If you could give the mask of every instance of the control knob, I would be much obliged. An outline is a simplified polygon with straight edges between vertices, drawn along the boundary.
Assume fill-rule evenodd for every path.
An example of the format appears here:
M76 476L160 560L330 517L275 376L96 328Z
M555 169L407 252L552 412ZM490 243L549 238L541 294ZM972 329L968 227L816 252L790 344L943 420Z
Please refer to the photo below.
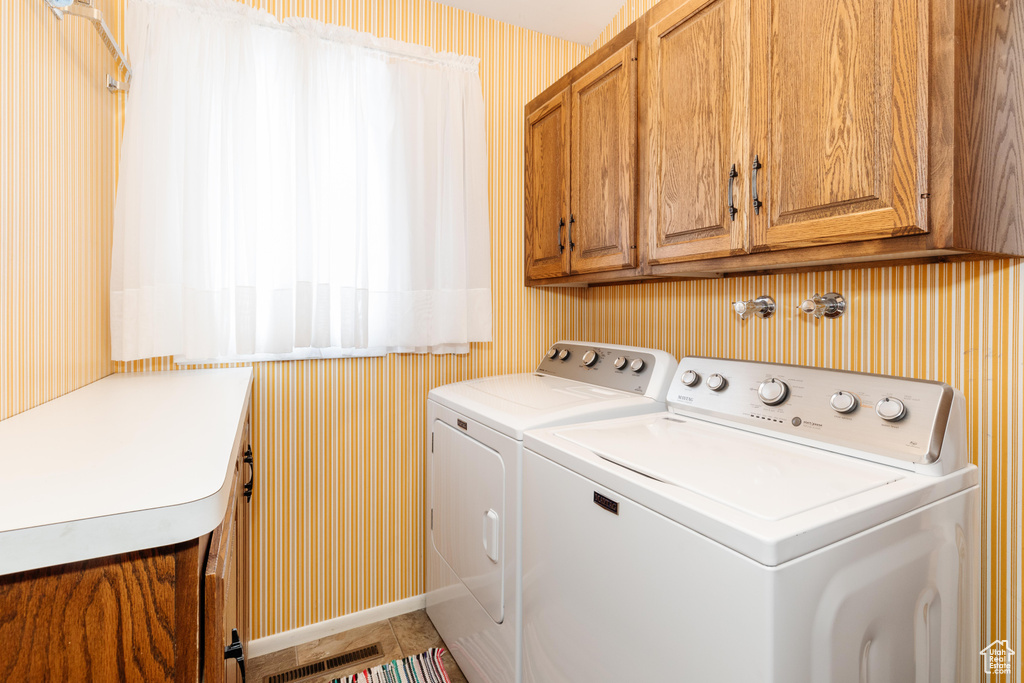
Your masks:
M616 370L620 370L624 368L627 363L627 359L623 356L619 356L614 360L613 364Z
M881 419L891 422L901 421L906 415L906 408L903 402L898 399L891 397L887 397L875 403L875 412Z
M771 378L762 382L758 387L757 394L762 403L769 406L773 406L781 404L787 399L789 391L789 386L783 381L775 378Z
M632 371L638 373L642 371L645 367L645 363L642 359L638 358L630 362L630 367Z
M722 390L726 387L727 381L723 376L717 373L714 373L707 378L706 385L713 391L717 392Z
M559 351L556 347L552 347L547 353L546 355L548 359L555 359L558 355Z
M700 375L696 372L692 370L687 370L681 375L681 380L684 385L691 387L696 386L700 381Z
M856 395L841 390L834 393L830 399L830 404L833 410L841 414L851 413L857 409L859 405L859 401Z
M558 355L558 358L563 361L565 361L570 355L570 353L568 349L562 349Z
M598 359L598 353L593 350L588 350L583 357L583 362L587 367L594 365Z

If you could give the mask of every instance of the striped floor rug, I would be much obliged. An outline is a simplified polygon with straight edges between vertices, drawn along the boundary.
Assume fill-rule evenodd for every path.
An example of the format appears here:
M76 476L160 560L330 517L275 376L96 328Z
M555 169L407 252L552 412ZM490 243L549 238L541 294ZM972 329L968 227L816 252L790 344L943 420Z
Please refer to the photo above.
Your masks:
M432 648L424 653L403 659L397 659L390 662L352 675L343 679L336 679L331 683L452 683L442 665L441 657L446 651L442 648Z

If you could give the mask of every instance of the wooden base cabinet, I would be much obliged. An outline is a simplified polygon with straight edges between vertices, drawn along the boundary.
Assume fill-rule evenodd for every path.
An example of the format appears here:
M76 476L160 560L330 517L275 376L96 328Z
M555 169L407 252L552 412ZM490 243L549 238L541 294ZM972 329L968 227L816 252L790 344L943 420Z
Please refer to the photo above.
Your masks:
M951 0L662 0L610 45L638 40L638 257L632 269L594 274L570 266L539 275L527 269L527 284L581 284L650 278L699 277L777 269L809 269L886 260L930 261L969 257L1024 256L1024 189L1015 170L1024 142L1024 127L1010 125L1024 111L1024 94L1011 69L1016 44L1024 42L1024 8L1018 5ZM551 186L530 175L530 143L527 147L527 245L540 226L531 222L529 210ZM577 157L586 158L586 143L572 139L570 214L579 206L576 191ZM603 51L557 82L555 89L575 88ZM588 134L589 125L574 126L570 136ZM528 115L541 104L527 104Z
M636 40L626 31L544 92L526 109L525 216L525 271L527 282L584 274L619 273L635 268L637 261L636 236L636 169L637 101Z
M203 679L206 683L240 683L245 680L245 666L249 636L249 567L250 509L253 486L254 466L247 423L240 457L236 458L233 492L223 523L211 534L205 565L203 580L204 609L202 613L204 638Z
M27 683L59 681L125 681L183 683L241 681L240 668L235 659L225 660L224 647L231 642L230 629L236 629L243 655L248 641L248 509L242 479L244 453L248 450L248 426L236 460L234 493L223 524L211 534L178 544L8 575L0 577L0 680Z

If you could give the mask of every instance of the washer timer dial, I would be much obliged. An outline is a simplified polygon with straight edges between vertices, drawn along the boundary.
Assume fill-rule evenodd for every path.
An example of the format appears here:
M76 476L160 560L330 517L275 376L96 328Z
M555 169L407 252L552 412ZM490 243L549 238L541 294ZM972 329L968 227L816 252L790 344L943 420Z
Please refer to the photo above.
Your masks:
M762 382L757 389L757 394L762 403L769 406L773 406L781 404L787 399L789 391L788 385L783 381L776 378L772 378Z
M834 393L829 400L831 408L838 413L843 414L851 413L857 409L859 405L859 401L856 395L841 390Z
M593 350L588 350L583 357L583 361L584 365L589 366L593 366L596 362L598 358L598 353Z
M894 422L902 420L906 415L906 408L903 402L898 399L891 397L887 397L875 403L875 413L885 421Z

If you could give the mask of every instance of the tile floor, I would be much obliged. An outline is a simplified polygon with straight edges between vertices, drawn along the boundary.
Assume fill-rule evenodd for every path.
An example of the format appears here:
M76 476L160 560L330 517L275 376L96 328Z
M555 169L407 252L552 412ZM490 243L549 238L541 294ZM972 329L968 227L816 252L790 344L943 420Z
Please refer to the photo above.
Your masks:
M382 646L383 654L380 658L357 663L345 668L334 669L314 676L298 679L293 683L329 683L335 679L400 658L421 653L433 647L445 647L443 642L423 609L358 628L255 658L248 663L247 679L255 683L264 683L268 677L325 658L344 652L378 643ZM468 683L450 653L443 655L443 663L452 683Z

